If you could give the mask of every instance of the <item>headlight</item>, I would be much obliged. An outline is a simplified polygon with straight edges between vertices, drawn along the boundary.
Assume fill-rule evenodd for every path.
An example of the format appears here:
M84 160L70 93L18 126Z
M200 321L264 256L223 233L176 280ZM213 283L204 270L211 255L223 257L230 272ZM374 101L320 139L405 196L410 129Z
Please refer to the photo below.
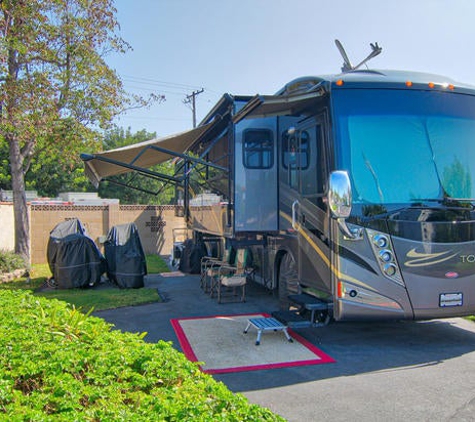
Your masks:
M404 284L391 240L389 235L369 229L366 229L367 234L371 244L372 249L378 263L381 273L386 277L392 281L404 286Z
M393 259L393 255L391 251L386 249L379 252L379 258L384 262L391 262Z
M384 266L383 269L384 274L388 276L389 277L391 277L395 276L397 272L397 268L395 264L393 263L389 263Z
M388 245L389 241L387 237L384 235L378 234L374 236L372 240L374 245L378 247L379 248L384 248Z

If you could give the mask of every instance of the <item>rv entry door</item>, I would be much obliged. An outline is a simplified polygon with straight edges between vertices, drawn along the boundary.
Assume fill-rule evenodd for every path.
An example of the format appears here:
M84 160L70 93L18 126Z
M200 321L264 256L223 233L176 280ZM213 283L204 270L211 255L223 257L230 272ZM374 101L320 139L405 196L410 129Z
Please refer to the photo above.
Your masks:
M327 291L330 284L329 218L324 201L324 192L325 176L327 172L325 146L324 118L320 118L308 120L305 125L297 126L294 131L291 130L283 146L284 152L284 166L287 165L289 186L294 198L292 205L292 217L298 237L298 250L297 254L299 279L303 287L310 287L320 291Z

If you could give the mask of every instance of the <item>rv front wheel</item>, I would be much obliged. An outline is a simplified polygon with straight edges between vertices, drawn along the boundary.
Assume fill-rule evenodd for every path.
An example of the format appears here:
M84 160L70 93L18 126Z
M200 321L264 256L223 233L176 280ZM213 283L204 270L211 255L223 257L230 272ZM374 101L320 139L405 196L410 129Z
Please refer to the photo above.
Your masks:
M296 294L300 293L300 288L297 269L296 263L293 257L290 253L286 253L280 261L279 267L278 278L278 282L279 302L281 310L288 310L290 303L288 299L288 295Z

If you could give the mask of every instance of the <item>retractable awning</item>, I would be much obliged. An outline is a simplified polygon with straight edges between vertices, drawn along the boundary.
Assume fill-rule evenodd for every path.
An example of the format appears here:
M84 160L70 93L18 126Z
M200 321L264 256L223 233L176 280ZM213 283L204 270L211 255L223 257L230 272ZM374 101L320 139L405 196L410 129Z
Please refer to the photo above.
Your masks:
M162 138L155 139L107 151L94 154L81 154L81 158L85 164L85 170L86 174L94 185L98 187L100 181L108 177L134 171L142 173L147 173L146 169L158 164L162 163L172 158L183 156L190 146L202 138L219 123L220 119L215 119L214 121L197 128Z
M217 165L184 155L194 144L199 142L217 130L221 130L227 123L230 116L227 114L216 116L213 121L201 125L194 129L166 137L151 140L95 154L82 154L80 158L84 161L86 174L94 185L98 187L100 181L109 177L131 172L137 172L143 175L179 182L178 177L163 175L147 169L175 157L185 158L195 162L219 168ZM232 121L236 123L247 118L256 118L283 115L297 115L315 106L325 92L324 87L319 87L311 92L289 95L270 95L266 96L258 95L251 98L241 110L232 117ZM232 97L228 96L221 101L227 110Z

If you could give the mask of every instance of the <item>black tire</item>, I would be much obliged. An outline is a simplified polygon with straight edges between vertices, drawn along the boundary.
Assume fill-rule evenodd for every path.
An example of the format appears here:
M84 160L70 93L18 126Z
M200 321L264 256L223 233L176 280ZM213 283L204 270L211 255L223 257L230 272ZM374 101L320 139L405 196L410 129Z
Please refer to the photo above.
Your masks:
M288 310L290 305L288 298L289 295L300 293L300 287L296 263L293 257L290 253L286 253L281 259L279 264L278 281L279 303L281 310Z

